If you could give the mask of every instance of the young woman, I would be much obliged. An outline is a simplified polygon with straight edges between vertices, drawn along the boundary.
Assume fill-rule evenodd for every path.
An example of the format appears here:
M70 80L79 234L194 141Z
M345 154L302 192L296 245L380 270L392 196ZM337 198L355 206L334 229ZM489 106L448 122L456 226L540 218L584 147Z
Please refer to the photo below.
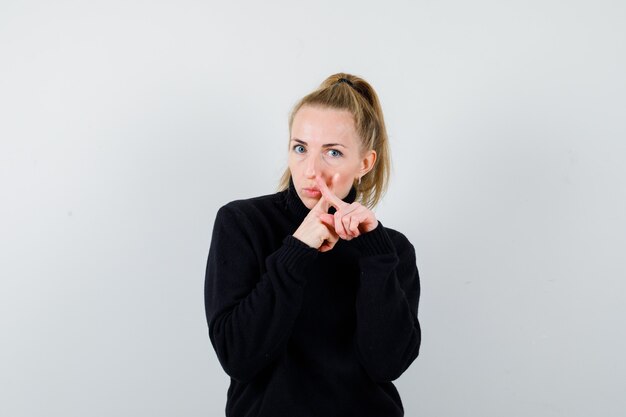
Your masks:
M327 78L318 89L300 100L291 113L288 166L278 193L229 203L219 209L216 217L206 271L205 300L210 339L222 366L232 380L227 394L226 415L231 417L384 416L403 416L402 403L392 381L399 377L418 355L421 335L417 314L420 288L414 248L404 235L381 224L371 209L381 199L387 184L390 166L386 129L379 101L373 88L362 78L340 72Z

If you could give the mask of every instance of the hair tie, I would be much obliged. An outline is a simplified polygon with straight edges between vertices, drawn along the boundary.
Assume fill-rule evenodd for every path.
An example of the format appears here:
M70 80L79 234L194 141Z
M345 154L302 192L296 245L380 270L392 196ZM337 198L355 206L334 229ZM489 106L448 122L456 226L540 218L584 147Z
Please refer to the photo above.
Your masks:
M353 83L349 80L345 78L340 78L337 82L337 84L341 83L345 83L354 88L354 87Z

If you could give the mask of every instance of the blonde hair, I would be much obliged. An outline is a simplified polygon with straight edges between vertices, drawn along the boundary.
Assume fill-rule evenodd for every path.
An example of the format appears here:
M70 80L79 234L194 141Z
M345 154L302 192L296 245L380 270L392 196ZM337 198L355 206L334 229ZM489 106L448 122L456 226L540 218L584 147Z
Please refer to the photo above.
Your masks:
M373 149L376 153L376 158L373 168L361 178L360 183L354 183L357 192L356 199L369 208L373 208L381 199L387 188L389 179L391 162L388 144L388 139L381 106L377 94L371 85L363 79L354 75L343 73L338 73L328 77L316 90L302 98L292 109L289 119L289 131L291 136L291 129L295 115L305 105L349 111L354 117L356 130L361 140L361 149L363 153ZM288 167L280 178L279 190L284 190L288 188L291 175Z

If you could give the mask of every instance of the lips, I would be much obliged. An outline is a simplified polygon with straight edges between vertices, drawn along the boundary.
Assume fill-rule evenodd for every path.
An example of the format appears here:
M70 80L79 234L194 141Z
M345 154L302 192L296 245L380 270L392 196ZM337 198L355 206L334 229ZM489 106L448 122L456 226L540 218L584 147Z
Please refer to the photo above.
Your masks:
M305 196L315 198L321 196L321 193L319 189L315 187L310 187L312 188L303 188L302 191Z

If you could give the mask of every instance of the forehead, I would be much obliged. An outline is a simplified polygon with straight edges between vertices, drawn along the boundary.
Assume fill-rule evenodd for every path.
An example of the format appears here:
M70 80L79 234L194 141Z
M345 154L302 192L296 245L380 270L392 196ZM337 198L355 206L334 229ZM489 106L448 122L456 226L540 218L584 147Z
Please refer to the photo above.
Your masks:
M354 143L358 141L353 115L349 111L320 107L304 106L298 110L294 117L291 129L291 135L292 139L296 138L307 142L326 142L331 141L337 143L343 143L347 144Z

